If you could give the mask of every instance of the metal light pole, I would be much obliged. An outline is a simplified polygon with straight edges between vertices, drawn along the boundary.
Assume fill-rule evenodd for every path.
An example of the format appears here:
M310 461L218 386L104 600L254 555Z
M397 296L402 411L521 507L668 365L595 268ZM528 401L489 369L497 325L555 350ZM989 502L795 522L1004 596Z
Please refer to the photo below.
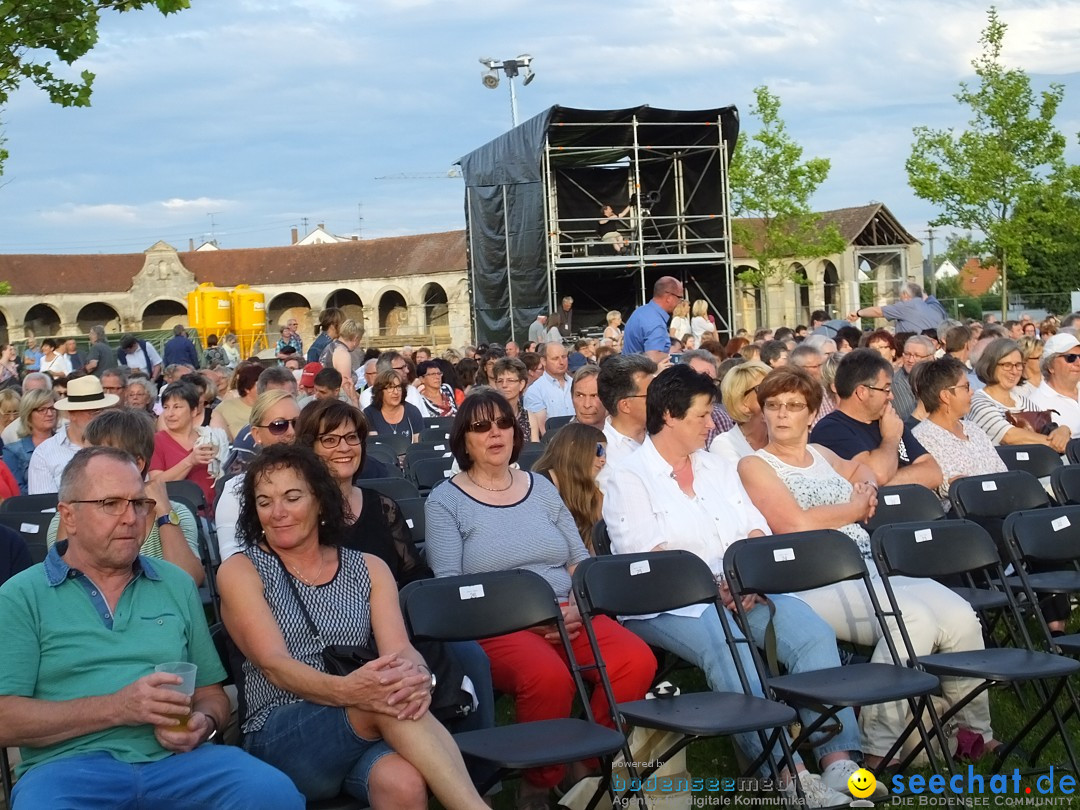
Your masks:
M531 69L532 56L528 54L523 54L514 59L499 61L489 58L481 58L479 62L487 68L482 74L482 82L485 87L493 90L497 88L499 83L499 70L506 74L509 82L512 126L516 127L519 122L516 92L513 79L523 76L523 85L527 85L534 79L536 74Z

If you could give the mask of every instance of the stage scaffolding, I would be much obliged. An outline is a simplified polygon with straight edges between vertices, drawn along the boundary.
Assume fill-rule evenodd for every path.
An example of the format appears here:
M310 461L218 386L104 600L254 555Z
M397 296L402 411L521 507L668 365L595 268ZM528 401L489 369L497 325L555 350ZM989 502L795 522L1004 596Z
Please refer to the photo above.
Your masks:
M609 111L593 111L554 107L461 159L465 183L474 325L478 340L522 340L537 313L556 310L559 298L568 292L575 296L575 309L621 310L624 316L651 297L651 285L659 276L672 275L683 280L689 298L708 298L720 332L732 331L734 288L727 167L738 133L738 112L732 107L701 111L672 111L646 107ZM621 250L597 233L602 204L611 204L616 213L630 209L618 224Z

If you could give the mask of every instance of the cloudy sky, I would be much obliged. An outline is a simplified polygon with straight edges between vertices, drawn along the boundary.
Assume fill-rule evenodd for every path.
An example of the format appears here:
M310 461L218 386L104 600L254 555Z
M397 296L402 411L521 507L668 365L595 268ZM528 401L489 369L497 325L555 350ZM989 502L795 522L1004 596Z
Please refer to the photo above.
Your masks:
M511 124L506 81L493 92L481 86L479 57L507 58L531 53L537 80L518 92L522 120L556 104L586 108L617 108L643 103L680 110L736 104L746 115L755 85L766 84L783 100L783 115L807 154L831 158L833 171L814 201L822 209L884 201L912 233L920 234L935 212L908 190L903 164L910 150L912 125L963 126L967 116L951 96L970 74L987 6L971 2L916 0L887 4L865 0L625 0L602 3L589 0L192 0L192 9L167 18L150 11L104 16L99 46L76 66L97 73L92 109L61 109L30 85L15 93L0 122L11 155L0 185L0 253L97 253L142 251L161 238L182 249L214 236L223 248L287 245L290 228L325 222L330 231L370 238L464 227L461 179L375 179L389 175L445 172L457 158L503 132ZM1056 123L1069 136L1071 160L1080 162L1080 16L1074 0L1001 0L1008 61L1027 70L1039 89L1055 81L1066 85L1066 99Z

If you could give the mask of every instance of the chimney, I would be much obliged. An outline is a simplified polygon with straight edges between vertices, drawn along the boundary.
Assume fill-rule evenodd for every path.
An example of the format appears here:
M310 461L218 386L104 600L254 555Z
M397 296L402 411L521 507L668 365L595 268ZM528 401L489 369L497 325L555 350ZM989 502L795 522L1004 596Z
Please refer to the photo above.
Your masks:
M298 242L298 228L294 227L291 230L291 244L294 245Z
M351 238L352 241L357 241L359 240L359 236L357 235L352 235Z
M194 242L193 238L189 238L189 252L194 252L195 249Z
M325 230L325 224L323 223L318 223L317 226L318 229Z

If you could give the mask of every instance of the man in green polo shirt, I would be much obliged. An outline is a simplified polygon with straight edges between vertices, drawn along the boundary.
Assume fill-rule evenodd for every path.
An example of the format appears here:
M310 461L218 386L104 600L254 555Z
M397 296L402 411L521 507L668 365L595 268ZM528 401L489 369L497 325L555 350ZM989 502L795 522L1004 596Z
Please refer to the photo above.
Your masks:
M24 571L0 587L0 725L0 746L21 746L22 758L13 795L15 808L137 806L152 808L304 808L304 800L287 776L232 746L204 745L227 720L229 705L220 683L224 677L191 576L169 563L138 555L154 505L131 456L112 447L82 449L67 466L61 479L59 513L69 540L54 545L44 563ZM180 683L179 676L154 672L157 663L186 660L198 665L195 693L191 699L166 687ZM174 718L189 714L186 730Z

